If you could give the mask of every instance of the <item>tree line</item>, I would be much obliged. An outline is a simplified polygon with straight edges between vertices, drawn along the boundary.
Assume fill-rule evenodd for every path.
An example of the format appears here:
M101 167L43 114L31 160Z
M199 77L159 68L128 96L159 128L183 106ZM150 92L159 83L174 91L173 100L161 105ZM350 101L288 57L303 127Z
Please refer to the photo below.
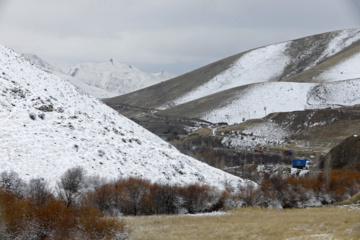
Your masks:
M179 186L152 182L148 180L131 177L110 181L94 176L88 176L83 168L77 167L69 169L62 175L54 189L50 189L44 179L33 179L26 183L19 178L18 173L5 171L0 174L0 239L127 239L130 234L123 221L118 218L110 218L105 216L140 215L167 214L190 214L208 212L248 206L255 206L285 208L296 208L316 206L342 201L354 195L360 191L360 163L354 165L343 169L320 172L316 176L306 177L292 176L283 178L280 174L266 174L257 188L252 187L252 185L239 187L238 189L227 189L221 190L214 187L197 184L192 184L185 186Z

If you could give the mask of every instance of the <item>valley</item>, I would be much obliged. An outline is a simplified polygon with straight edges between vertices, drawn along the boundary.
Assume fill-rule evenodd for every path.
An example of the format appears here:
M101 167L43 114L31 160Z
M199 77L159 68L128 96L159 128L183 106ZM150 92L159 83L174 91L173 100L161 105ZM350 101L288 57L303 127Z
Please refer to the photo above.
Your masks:
M313 166L318 166L318 162L333 148L346 138L359 133L360 73L354 68L360 60L360 33L357 28L325 33L254 49L231 56L170 80L130 93L112 98L103 99L104 103L141 125L170 143L182 152L208 164L224 170L241 172L252 164L270 164L291 166L291 160L295 157L305 157L313 160ZM283 151L293 151L293 156L285 156Z

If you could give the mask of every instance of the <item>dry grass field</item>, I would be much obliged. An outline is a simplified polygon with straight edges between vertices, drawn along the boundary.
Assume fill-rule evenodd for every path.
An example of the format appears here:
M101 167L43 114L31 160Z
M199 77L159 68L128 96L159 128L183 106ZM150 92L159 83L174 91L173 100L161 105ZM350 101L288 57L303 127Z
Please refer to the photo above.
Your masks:
M155 216L127 217L124 218L132 233L131 234L133 239L151 239L162 240L189 239L193 240L200 239L285 239L294 240L317 239L360 239L360 206L355 207L341 206L336 207L328 207L304 209L288 209L284 210L270 209L266 209L258 207L250 208L246 208L215 214L183 215L166 216L168 215Z

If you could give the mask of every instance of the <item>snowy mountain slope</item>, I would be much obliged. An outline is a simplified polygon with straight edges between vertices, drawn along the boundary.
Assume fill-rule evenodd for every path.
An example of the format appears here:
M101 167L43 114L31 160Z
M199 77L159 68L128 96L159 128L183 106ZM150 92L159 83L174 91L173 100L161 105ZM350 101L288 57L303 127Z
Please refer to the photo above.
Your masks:
M147 73L126 63L121 63L112 59L108 62L102 63L90 63L70 64L54 62L47 62L35 55L31 54L21 54L33 64L47 71L51 72L68 81L96 98L107 98L112 97L137 90L169 79L175 77L175 75L165 71L157 73Z
M77 79L66 74L59 72L55 72L54 74L63 79L67 81L81 90L96 98L101 99L103 98L114 97L118 95L117 93L110 92L98 87L93 86L85 83L84 82Z
M40 58L36 55L34 54L25 53L21 54L21 56L26 59L32 64L39 67L40 68L50 72L55 70L59 72L61 72L61 69L59 68L54 67L54 66Z
M224 122L231 124L239 123L245 120L261 118L270 113L277 112L284 112L299 111L307 109L320 109L339 106L351 106L356 104L360 104L360 79L325 83L305 83L279 82L259 83L236 88L215 94L199 99L159 112L158 115L165 116L173 116L202 119L213 123Z
M214 77L204 84L171 102L171 105L177 105L197 99L205 96L236 87L254 83L274 80L275 78L281 74L286 66L286 62L289 61L288 57L283 53L288 43L281 43L260 48L249 52L245 54L232 64L231 67ZM161 109L170 107L168 103L159 107Z
M321 74L316 77L316 81L323 81L330 82L349 79L359 78L360 72L359 68L360 66L360 52L355 52L354 55L353 55L348 58L338 62L337 64L330 69L327 70L322 72Z
M351 61L352 63L357 60L351 60L354 54L360 53L360 29L350 29L321 34L254 49L219 61L184 75L162 83L128 94L114 98L105 100L108 105L123 104L136 107L164 109L170 108L190 101L233 88L255 83L283 81L286 82L323 82L348 79L353 78L360 78L360 72L353 71L353 74L347 78L338 79L331 71L336 71L338 63L345 61ZM318 78L322 73L328 73L329 75ZM302 76L301 80L297 76ZM141 95L141 100L137 97Z
M246 184L246 181L211 167L182 154L156 136L120 115L97 100L77 90L74 86L54 75L48 73L32 65L19 55L6 47L0 46L0 151L2 171L13 170L26 180L37 177L44 177L53 186L62 174L71 167L80 166L84 167L88 174L111 178L132 176L146 178L156 182L164 182L172 184L184 184L196 182L224 188L224 182L230 183L234 186Z

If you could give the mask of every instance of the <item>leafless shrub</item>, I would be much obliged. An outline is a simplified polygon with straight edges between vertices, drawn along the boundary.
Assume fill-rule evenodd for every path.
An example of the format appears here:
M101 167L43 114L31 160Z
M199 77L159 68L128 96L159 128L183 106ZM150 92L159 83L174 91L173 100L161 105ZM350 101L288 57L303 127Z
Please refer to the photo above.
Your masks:
M17 194L15 195L23 196L25 193L26 184L25 183L22 179L20 179L18 174L16 172L12 171L8 172L9 171L5 171L0 174L0 184L7 190L11 192Z

